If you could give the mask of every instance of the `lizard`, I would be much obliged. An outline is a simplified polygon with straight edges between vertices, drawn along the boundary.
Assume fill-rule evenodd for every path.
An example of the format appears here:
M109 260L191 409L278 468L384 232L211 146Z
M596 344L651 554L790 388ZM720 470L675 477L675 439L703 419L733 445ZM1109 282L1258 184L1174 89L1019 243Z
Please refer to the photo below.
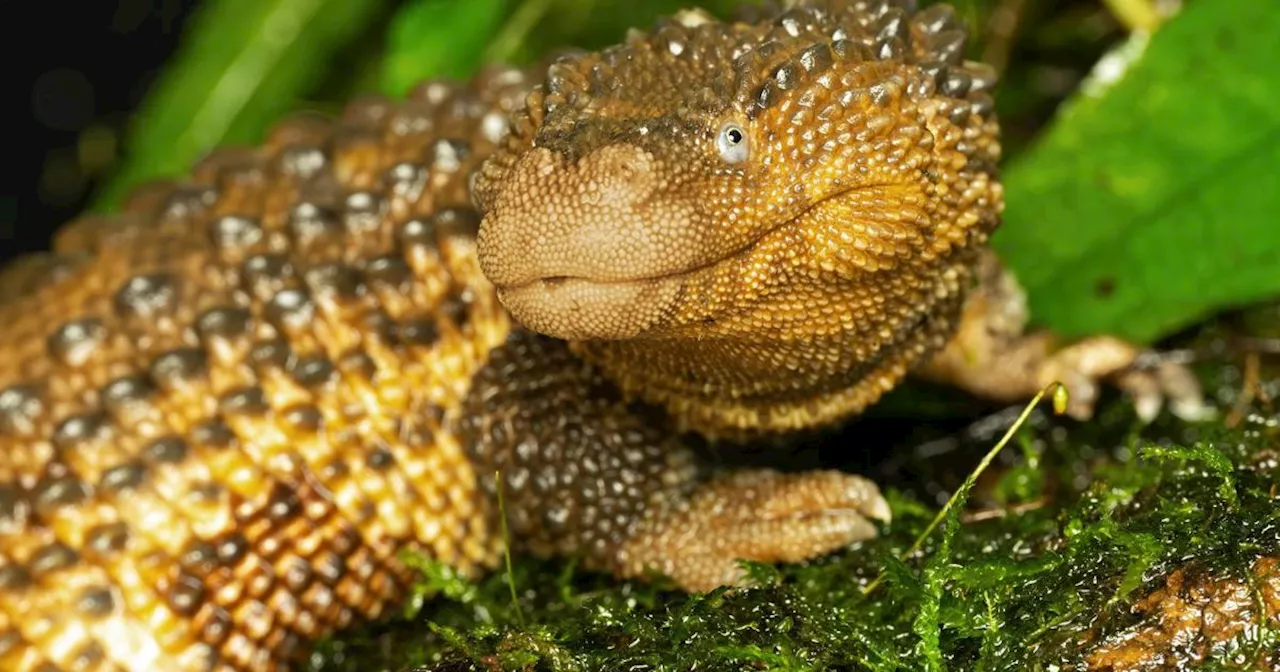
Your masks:
M1184 415L1202 408L1196 380L1179 365L1140 366L1147 350L1105 335L1060 345L1049 331L1027 330L1025 298L986 245L1002 211L993 69L964 59L967 32L950 7L897 0L801 0L746 9L732 21L689 9L602 51L567 53L541 70L493 66L469 82L428 81L403 100L358 98L335 119L300 114L275 125L260 146L213 150L184 177L139 187L115 216L86 216L60 229L51 252L18 261L0 279L0 668L15 670L285 670L320 636L388 613L414 578L401 553L418 552L472 576L494 568L504 548L496 502L501 490L512 548L537 555L579 557L587 568L642 580L656 570L691 592L741 581L738 558L782 563L813 558L874 536L891 511L874 483L851 473L715 469L700 449L795 440L858 414L911 374L998 399L1024 399L1054 379L1067 383L1073 415L1088 417L1102 383L1123 388L1146 417L1168 405Z

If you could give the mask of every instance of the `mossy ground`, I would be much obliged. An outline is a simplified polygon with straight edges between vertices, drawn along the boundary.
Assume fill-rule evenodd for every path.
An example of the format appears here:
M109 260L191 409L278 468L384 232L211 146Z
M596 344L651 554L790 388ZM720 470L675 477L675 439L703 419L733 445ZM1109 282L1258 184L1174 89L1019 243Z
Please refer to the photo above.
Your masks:
M1204 328L1187 345L1199 355L1207 389L1224 410L1217 420L1192 426L1169 418L1141 428L1121 399L1114 399L1087 424L1058 420L1047 409L1034 415L960 508L909 558L902 555L1020 409L1006 409L951 431L953 419L914 422L872 417L799 461L831 462L830 454L856 455L887 483L896 519L879 539L801 566L752 566L752 587L688 596L656 584L620 582L575 570L571 564L516 557L511 570L471 584L438 565L422 561L422 576L407 616L326 642L312 659L317 670L425 669L614 670L946 670L1270 669L1280 648L1280 616L1265 605L1276 600L1255 565L1259 558L1280 557L1280 374L1253 350L1275 345L1280 312L1274 306ZM1134 609L1141 599L1164 587L1173 573L1241 584L1254 603L1229 612L1242 621L1239 636L1219 636L1207 629L1154 634L1169 639L1163 668L1151 656L1122 664L1117 644L1148 632L1159 611ZM847 442L870 444L876 425L910 428L872 462ZM867 595L863 589L883 571L885 581Z

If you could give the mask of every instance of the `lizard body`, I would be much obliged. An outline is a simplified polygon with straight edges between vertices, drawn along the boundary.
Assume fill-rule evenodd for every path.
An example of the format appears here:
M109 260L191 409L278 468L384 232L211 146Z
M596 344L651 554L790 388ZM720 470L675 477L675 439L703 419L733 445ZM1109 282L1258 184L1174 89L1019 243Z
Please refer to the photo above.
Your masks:
M831 0L728 23L687 12L610 50L560 59L540 78L515 69L493 68L468 85L427 82L405 101L357 100L336 121L303 116L277 125L261 147L215 151L184 180L141 188L116 217L75 222L60 232L53 254L23 261L0 280L0 668L17 670L285 670L320 635L387 612L412 578L398 553L415 550L472 574L492 568L500 555L494 473L501 473L513 545L537 554L581 556L587 566L627 577L658 569L692 590L736 581L735 559L799 561L871 536L889 510L871 482L845 473L709 472L696 458L685 432L721 440L749 440L833 423L861 410L913 369L1001 398L1025 395L1067 370L1084 386L1130 365L1137 350L1111 340L1051 354L1046 340L1022 338L1020 302L981 248L999 218L998 149L989 69L963 61L964 32L947 7L911 12L907 3ZM1128 389L1191 399L1197 391L1130 375ZM997 367L1000 353L1021 352L1017 368Z

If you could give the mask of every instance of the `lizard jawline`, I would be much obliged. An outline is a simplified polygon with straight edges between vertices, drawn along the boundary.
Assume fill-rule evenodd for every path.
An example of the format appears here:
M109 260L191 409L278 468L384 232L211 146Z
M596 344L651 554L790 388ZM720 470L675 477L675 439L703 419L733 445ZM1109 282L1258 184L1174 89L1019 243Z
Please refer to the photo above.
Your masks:
M539 279L517 285L497 287L498 298L524 326L534 331L554 337L571 340L624 339L638 336L656 324L675 303L682 292L686 281L702 268L696 268L655 277L623 280L597 280L579 277L560 277Z
M643 336L670 316L690 282L718 267L752 254L762 242L784 229L803 225L806 213L840 201L857 189L845 189L816 201L795 217L768 228L741 248L707 262L657 275L620 279L601 279L578 276L552 276L496 286L499 300L523 326L538 333L567 340L622 340Z

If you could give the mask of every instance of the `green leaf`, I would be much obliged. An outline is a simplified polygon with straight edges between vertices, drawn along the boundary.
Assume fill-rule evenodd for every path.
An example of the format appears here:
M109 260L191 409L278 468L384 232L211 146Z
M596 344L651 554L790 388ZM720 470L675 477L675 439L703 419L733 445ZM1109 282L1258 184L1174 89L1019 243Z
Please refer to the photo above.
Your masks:
M1145 343L1224 308L1280 295L1280 191L1275 188L1276 168L1280 163L1280 68L1276 67L1275 44L1280 38L1280 15L1271 3L1251 0L1216 0L1192 3L1154 35L1113 84L1099 83L1125 58L1119 54L1100 63L1100 76L1068 105L1042 141L1006 171L1007 223L992 242L1028 290L1034 319L1070 337L1108 332ZM1129 51L1142 49L1142 38L1135 37Z
M281 117L324 76L336 51L350 42L376 17L386 0L213 0L202 5L178 54L170 61L134 122L127 160L110 185L99 195L94 209L111 209L134 185L146 180L185 172L197 158L220 144L259 142L263 129Z
M487 44L502 23L512 3L507 0L473 0L469 2L454 0L416 0L399 9L392 21L388 46L382 74L382 90L390 95L401 96L422 80L435 77L464 78L472 74L480 64Z

